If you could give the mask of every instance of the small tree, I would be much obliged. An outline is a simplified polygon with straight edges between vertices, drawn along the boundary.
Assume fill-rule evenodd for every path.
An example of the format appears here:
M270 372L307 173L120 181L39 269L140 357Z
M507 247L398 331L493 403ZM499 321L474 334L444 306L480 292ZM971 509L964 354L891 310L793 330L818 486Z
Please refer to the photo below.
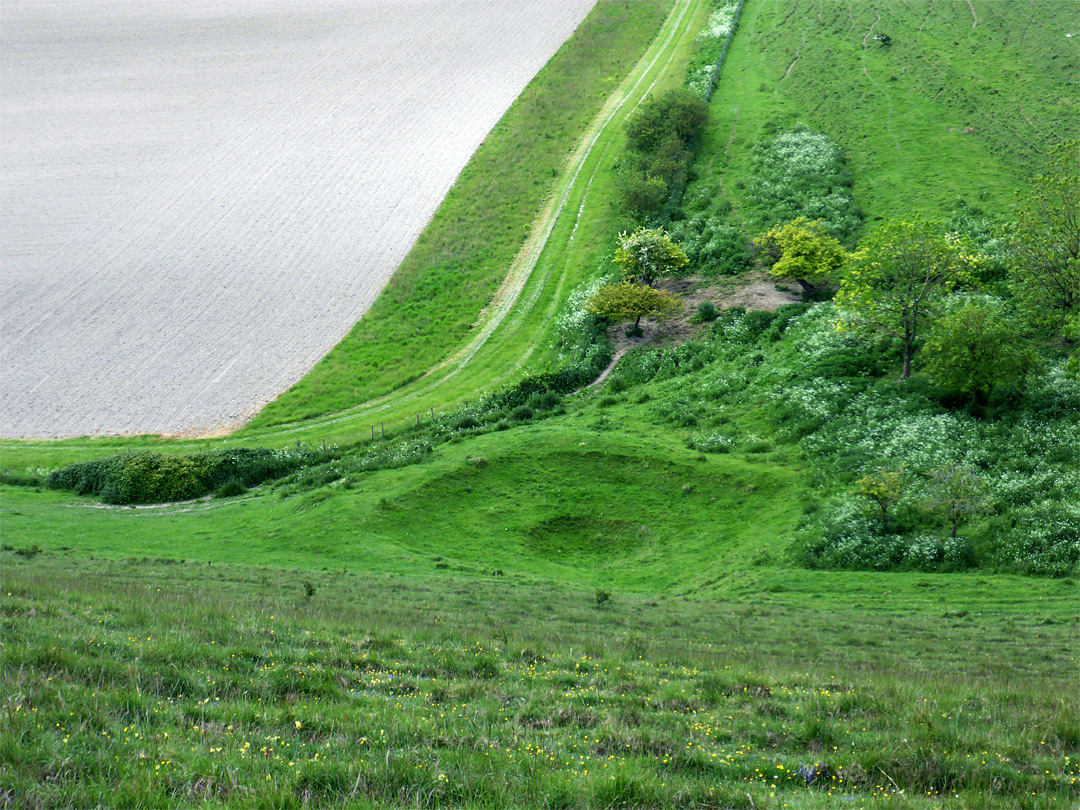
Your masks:
M679 309L682 305L675 296L665 291L627 281L602 287L585 306L586 311L598 316L617 321L635 319L634 325L628 333L636 335L641 333L639 326L642 317L647 316L660 319Z
M1014 292L1032 321L1042 327L1058 330L1080 309L1080 172L1078 168L1078 150L1080 142L1074 140L1057 145L1052 151L1044 173L1032 178L1029 190L1017 198L1015 222L1006 230L1005 239L1010 255L1009 263Z
M855 493L872 501L877 507L880 513L882 532L887 534L889 511L892 506L899 500L904 488L903 470L892 472L881 466L873 473L864 476L856 481Z
M985 484L972 468L958 464L949 464L930 471L929 475L934 485L932 493L923 503L923 508L941 516L951 527L951 537L956 539L959 525L969 515L985 513L990 503L985 495Z
M819 219L811 221L804 217L800 217L788 223L775 225L753 241L758 250L758 263L777 279L794 278L809 295L815 291L815 285L833 281L848 259L848 255L841 244L824 230Z
M860 242L860 250L852 256L851 271L842 279L835 301L851 313L853 323L878 336L899 338L903 348L903 368L900 381L910 378L912 358L925 323L949 294L959 287L973 287L980 256L962 240L943 233L939 226L917 220L887 222Z
M988 395L996 386L1018 382L1037 362L1037 355L1020 330L992 305L972 302L959 307L941 317L934 327L922 351L923 364L933 379L941 385L976 397Z
M614 262L621 269L624 280L651 286L656 279L669 275L689 264L688 257L679 244L673 241L662 228L651 229L642 227L629 234L623 232L619 237L619 245L615 253Z

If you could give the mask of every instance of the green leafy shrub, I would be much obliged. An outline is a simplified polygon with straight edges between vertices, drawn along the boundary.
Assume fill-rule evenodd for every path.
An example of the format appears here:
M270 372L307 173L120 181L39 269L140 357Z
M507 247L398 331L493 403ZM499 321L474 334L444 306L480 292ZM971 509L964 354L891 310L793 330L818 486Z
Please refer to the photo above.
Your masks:
M233 477L222 483L214 492L214 498L224 498L237 496L244 493L248 490L240 479Z
M752 255L749 242L741 229L728 221L724 213L712 211L697 214L687 219L672 223L669 229L672 238L680 242L689 260L691 269L705 276L730 276L743 272L751 266Z
M647 97L626 123L627 151L620 162L621 208L641 220L659 215L667 207L670 220L670 209L681 196L687 181L688 168L707 118L706 104L701 97L688 89L676 88L659 95Z
M80 495L90 495L112 504L160 503L198 498L212 492L230 479L236 479L245 487L255 486L269 480L283 477L309 461L311 455L305 451L273 450L261 448L230 448L211 452L186 455L169 455L151 452L128 453L70 465L50 474L47 484L49 488L70 490Z
M534 416L534 412L532 408L527 405L520 405L511 411L511 418L518 421L526 421L530 419Z
M695 316L692 319L693 322L698 323L712 322L719 316L715 306L711 301L706 300L699 303Z

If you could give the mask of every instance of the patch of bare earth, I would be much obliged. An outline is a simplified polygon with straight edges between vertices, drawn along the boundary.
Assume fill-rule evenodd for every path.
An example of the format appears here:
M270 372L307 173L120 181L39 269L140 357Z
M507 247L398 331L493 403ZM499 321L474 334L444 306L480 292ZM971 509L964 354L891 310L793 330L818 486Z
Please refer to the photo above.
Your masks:
M705 301L711 301L718 311L739 306L748 311L773 311L784 305L801 302L801 293L796 289L779 289L776 281L760 271L753 271L736 276L709 279L693 276L680 279L659 281L656 286L679 296L684 306L675 315L661 321L645 318L641 322L642 337L627 337L626 332L630 324L626 323L610 326L606 332L613 349L612 363L589 387L601 384L626 352L641 345L660 348L680 345L700 335L710 327L709 323L692 323L699 305Z

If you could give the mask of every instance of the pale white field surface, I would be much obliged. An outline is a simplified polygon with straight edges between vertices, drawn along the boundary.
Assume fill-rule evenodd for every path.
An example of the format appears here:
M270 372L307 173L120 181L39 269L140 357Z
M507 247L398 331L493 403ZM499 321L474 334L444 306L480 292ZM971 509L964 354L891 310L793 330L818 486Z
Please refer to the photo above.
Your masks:
M303 375L342 338L379 293L479 143L528 82L583 19L595 0L7 0L0 21L0 435L18 438L141 433L210 433L238 425Z

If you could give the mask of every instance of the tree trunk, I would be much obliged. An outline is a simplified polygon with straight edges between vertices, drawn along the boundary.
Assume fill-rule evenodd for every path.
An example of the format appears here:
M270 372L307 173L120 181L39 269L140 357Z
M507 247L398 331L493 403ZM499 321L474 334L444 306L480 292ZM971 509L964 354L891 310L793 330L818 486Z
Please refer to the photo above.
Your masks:
M904 382L909 379L911 372L911 366L912 352L909 348L905 347L904 356L904 360L902 374L899 381Z
M801 286L803 290L808 296L812 296L816 291L815 286L811 284L804 279L796 278L796 280Z

